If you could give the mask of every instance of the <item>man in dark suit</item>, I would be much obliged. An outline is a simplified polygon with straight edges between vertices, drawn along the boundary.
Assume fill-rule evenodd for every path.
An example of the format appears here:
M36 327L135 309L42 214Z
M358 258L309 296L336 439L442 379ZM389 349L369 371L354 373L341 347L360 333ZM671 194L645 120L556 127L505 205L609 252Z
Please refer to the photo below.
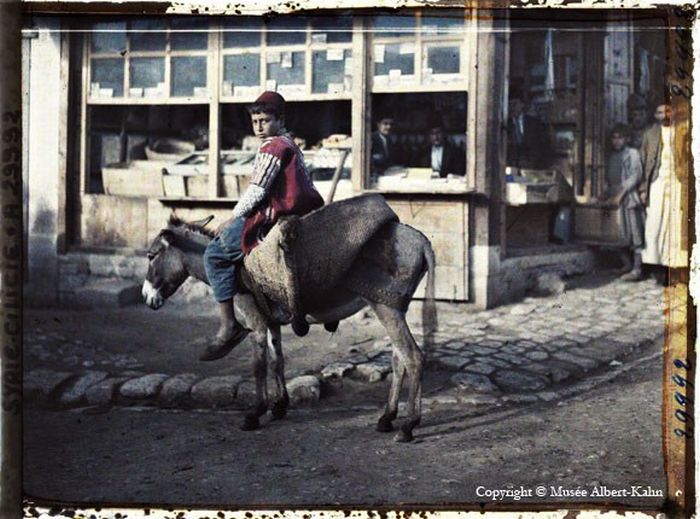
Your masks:
M426 147L421 156L420 165L423 167L430 167L443 178L450 174L464 176L465 172L465 152L451 143L447 137L442 126L438 124L434 126L430 129L429 136L430 146Z
M509 99L508 127L507 125L508 136L507 165L516 167L532 169L547 169L551 163L551 139L546 125L537 117L525 113L526 104L525 97L519 89L511 87Z
M373 174L381 174L388 168L392 166L402 165L402 153L393 131L395 125L393 117L387 115L382 117L376 122L377 131L372 133L371 148L371 170Z

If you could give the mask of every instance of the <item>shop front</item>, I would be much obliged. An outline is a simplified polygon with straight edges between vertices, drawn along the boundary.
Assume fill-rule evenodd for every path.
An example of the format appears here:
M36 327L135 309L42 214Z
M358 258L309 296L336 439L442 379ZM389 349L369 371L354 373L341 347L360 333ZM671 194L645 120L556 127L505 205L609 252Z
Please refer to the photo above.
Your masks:
M69 19L35 17L27 24L36 32L25 31L25 61L31 86L28 98L30 135L48 118L55 126L58 159L41 162L42 152L30 139L27 171L29 199L38 198L46 187L41 177L55 170L56 185L50 184L57 265L82 254L140 256L171 213L190 220L212 214L223 220L247 186L256 147L245 108L262 90L276 90L287 99L287 127L295 134L317 188L328 202L372 191L382 193L403 221L429 236L437 255L437 298L450 301L468 301L484 308L520 297L528 287L530 274L548 268L567 275L584 271L592 266L590 251L574 244L575 202L591 201L601 185L604 133L616 119L626 117L627 94L636 89L635 47L631 19L590 18L597 31L583 30L564 16L546 25L515 13L462 9L412 10L402 11L339 12L275 17L124 17ZM528 165L513 156L515 138L510 123L516 93L530 116L539 118L548 136L537 143L547 160ZM39 208L30 204L29 222L36 221Z

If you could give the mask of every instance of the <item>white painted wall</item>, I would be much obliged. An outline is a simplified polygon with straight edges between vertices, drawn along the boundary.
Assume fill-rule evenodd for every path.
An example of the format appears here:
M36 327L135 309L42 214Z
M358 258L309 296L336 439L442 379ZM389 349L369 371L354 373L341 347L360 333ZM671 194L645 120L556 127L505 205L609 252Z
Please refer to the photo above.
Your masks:
M23 78L25 121L27 125L24 130L27 149L23 171L27 192L26 228L27 232L28 273L25 296L29 302L51 304L57 301L58 289L57 221L59 194L59 115L61 89L60 74L60 21L55 19L42 19L32 25L39 31L37 37L29 39L28 52L23 55L23 69L28 72L28 77Z

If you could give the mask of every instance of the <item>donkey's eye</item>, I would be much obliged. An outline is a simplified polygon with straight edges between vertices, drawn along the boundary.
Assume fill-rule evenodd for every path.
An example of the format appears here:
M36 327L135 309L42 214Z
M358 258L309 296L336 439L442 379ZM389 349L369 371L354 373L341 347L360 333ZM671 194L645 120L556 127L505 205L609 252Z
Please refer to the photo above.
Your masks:
M147 258L150 262L151 261L155 258L156 254L151 252L148 252L147 254Z

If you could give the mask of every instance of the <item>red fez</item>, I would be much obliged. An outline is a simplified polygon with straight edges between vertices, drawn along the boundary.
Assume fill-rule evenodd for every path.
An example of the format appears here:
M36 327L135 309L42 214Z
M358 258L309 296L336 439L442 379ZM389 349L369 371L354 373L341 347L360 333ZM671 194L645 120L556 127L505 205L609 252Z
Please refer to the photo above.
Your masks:
M256 99L255 104L265 104L270 106L280 111L284 111L285 105L285 100L279 93L271 91L265 91Z

